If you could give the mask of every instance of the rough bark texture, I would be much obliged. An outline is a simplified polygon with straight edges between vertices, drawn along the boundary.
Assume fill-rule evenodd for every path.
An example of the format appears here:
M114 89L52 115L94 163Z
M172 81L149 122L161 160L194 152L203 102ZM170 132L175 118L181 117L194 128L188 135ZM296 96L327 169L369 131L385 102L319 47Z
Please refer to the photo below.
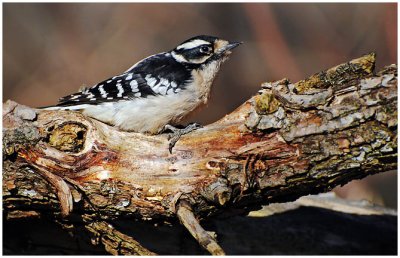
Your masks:
M374 75L375 54L370 54L319 73L305 80L293 84L286 80L263 84L259 93L234 111L217 122L182 137L170 155L166 135L149 136L136 133L121 132L110 126L84 116L76 112L35 110L8 100L3 106L3 209L7 218L15 218L39 216L44 213L64 217L60 223L67 225L65 217L71 219L75 216L88 225L88 229L106 246L107 251L114 254L151 254L134 240L111 228L106 221L124 217L147 220L176 221L181 202L187 204L190 212L203 219L232 207L250 210L262 204L293 200L303 195L329 191L334 187L371 174L391 170L397 168L397 65L388 66Z

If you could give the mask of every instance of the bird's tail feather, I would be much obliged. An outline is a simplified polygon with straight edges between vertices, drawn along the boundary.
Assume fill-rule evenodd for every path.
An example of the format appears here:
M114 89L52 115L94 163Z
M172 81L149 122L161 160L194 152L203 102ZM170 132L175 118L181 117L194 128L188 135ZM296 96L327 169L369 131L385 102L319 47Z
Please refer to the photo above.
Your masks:
M64 106L58 105L45 106L41 107L37 107L37 109L48 110L54 110L52 111L59 110L81 110L86 108L92 105L86 104L81 104L77 105L68 105Z

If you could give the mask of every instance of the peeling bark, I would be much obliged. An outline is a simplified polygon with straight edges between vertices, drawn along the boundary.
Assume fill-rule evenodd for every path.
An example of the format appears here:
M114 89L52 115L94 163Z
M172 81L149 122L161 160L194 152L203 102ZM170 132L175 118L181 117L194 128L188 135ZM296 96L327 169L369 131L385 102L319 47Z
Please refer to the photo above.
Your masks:
M329 191L334 187L368 175L395 169L397 164L397 66L391 65L374 75L375 54L370 54L319 73L297 83L292 83L286 79L263 84L259 93L228 115L216 122L182 137L173 150L173 154L169 154L167 134L153 136L118 131L114 128L76 112L35 110L10 101L3 104L3 209L7 218L44 213L60 217L81 216L90 228L113 236L103 243L111 253L151 254L135 241L115 230L102 232L97 225L108 225L106 221L123 217L148 220L176 221L180 203L186 203L184 214L188 210L199 219L204 219L231 207L251 210L262 204L293 200L304 195Z

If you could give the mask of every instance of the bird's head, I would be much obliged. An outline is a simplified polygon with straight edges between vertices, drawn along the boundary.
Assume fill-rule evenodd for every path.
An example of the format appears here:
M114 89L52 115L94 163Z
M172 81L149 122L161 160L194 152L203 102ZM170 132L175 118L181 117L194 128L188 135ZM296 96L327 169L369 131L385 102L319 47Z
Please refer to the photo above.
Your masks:
M223 61L231 54L231 50L241 44L241 42L230 42L216 37L210 36L201 35L189 39L179 44L176 48L171 51L171 53L175 60L180 63L192 65L199 65L206 64L213 61Z

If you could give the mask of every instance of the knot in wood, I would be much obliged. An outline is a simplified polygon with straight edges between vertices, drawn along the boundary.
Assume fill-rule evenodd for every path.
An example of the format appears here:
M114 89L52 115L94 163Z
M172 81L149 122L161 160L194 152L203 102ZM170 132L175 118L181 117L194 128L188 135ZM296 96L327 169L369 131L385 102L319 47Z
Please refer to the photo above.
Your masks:
M61 151L68 152L73 152L75 153L80 151L83 149L86 137L87 127L81 123L77 122L66 122L61 124L56 127L52 127L48 128L49 133L48 138L49 145Z

